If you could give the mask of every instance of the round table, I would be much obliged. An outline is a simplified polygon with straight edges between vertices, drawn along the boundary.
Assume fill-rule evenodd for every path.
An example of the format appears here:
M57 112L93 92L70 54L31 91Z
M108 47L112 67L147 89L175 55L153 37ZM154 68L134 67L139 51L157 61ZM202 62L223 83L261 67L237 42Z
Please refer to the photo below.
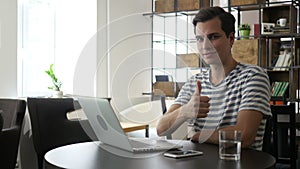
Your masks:
M273 168L275 164L275 158L267 153L259 151L247 149L242 149L241 160L237 161L228 161L219 159L218 149L218 145L193 143L189 141L182 141L183 149L187 150L190 149L202 151L204 154L201 156L190 157L178 159L171 158L163 156L163 152L143 153L133 153L125 151L105 145L99 142L90 142L74 144L61 147L52 150L47 153L44 158L45 162L45 168L65 168L105 169L155 169L210 169L252 169Z

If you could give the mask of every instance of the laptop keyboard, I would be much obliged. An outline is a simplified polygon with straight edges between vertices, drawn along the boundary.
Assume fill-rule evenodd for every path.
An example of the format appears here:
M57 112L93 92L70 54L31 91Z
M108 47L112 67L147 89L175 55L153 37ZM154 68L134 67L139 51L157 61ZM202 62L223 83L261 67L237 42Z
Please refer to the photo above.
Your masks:
M133 146L131 147L139 148L150 147L153 145L144 142L133 140L131 139L129 140L131 145Z
M163 140L158 140L144 139L140 140L128 139L130 140L130 144L134 147L138 148L153 147L173 147L174 145L174 144L167 142L169 141Z

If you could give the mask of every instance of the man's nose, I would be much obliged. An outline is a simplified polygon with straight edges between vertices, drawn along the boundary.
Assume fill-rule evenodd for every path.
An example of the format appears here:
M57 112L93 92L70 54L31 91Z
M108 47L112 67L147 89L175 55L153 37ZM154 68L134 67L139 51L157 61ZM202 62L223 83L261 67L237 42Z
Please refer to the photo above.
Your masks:
M206 37L205 37L202 42L201 44L202 48L209 48L207 47L211 46L211 44L210 40Z

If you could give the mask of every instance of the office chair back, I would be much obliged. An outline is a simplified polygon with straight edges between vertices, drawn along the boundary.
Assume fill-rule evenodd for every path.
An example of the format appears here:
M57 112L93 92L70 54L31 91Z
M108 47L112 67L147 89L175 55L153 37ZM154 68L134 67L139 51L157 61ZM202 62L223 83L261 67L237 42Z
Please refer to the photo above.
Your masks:
M271 110L273 117L273 145L274 143L273 150L273 154L276 159L278 164L287 164L289 165L291 169L295 169L296 167L297 154L298 150L296 143L296 122L295 103L293 102L288 105L271 105Z
M28 98L27 100L32 129L34 147L37 154L38 160L38 164L39 168L43 168L43 158L46 152L52 149L62 146L70 144L82 142L91 141L95 138L95 136L89 124L87 120L79 121L71 121L67 119L67 113L75 110L73 100L72 98ZM84 130L88 127L88 131ZM90 134L94 135L93 137Z
M7 169L14 169L16 165L19 145L21 130L24 117L26 109L26 102L25 100L13 99L0 99L0 110L2 110L3 124L3 128L0 132L0 168Z
M273 131L272 126L272 116L268 116L264 117L266 119L265 130L263 140L262 151L264 152L268 152L266 153L272 154L272 129Z
M151 101L152 99L152 101L159 100L160 100L161 104L162 115L163 114L165 114L167 110L166 103L166 96L164 95L152 95Z

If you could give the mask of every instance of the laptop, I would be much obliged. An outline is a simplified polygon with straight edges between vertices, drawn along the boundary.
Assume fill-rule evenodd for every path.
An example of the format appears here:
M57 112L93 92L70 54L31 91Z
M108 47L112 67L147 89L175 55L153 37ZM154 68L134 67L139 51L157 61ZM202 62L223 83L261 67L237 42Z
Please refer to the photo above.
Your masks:
M181 148L183 146L173 141L167 140L160 140L148 138L130 138L125 134L117 117L108 100L107 99L95 98L80 97L78 100L90 123L92 128L97 136L98 140L105 144L125 150L132 152L139 152L160 151Z

